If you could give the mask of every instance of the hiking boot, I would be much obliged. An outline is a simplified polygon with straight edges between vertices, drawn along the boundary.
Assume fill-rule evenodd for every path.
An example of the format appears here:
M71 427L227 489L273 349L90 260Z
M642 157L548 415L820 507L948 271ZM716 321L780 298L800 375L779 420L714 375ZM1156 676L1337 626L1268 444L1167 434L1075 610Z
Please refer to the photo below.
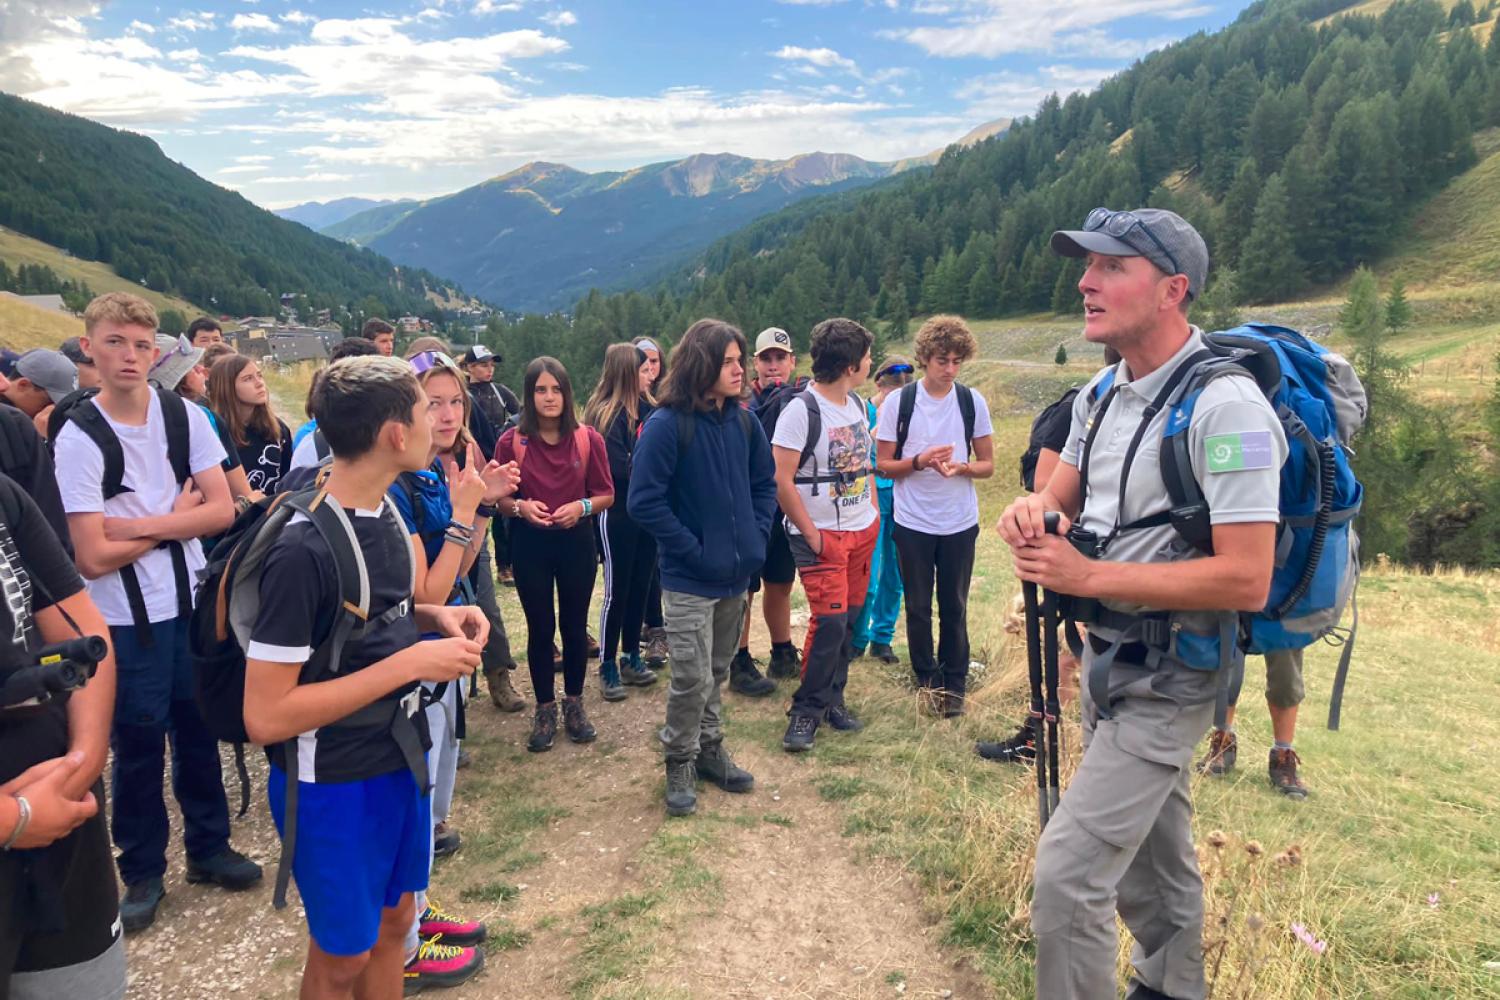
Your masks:
M553 746L557 728L557 708L556 701L536 707L532 732L528 740L527 748L531 753L549 751Z
M1171 996L1156 990L1132 978L1126 996L1126 1000L1175 1000Z
M825 720L832 729L844 732L857 732L863 728L863 723L851 714L846 705L841 704L828 707L825 713Z
M452 945L443 942L442 935L420 942L416 956L404 966L403 995L410 996L430 987L446 988L456 986L472 978L483 966L484 953L477 948Z
M900 657L895 654L890 644L886 643L872 642L869 648L869 656L887 664L900 664Z
M711 782L726 792L735 793L747 793L753 788L754 778L749 772L735 765L720 741L719 743L703 744L695 761L696 776L700 780Z
M423 938L442 937L446 944L462 947L472 947L485 940L487 933L485 925L481 922L445 912L429 898L419 920L419 936Z
M802 671L801 656L800 651L794 645L780 646L773 645L769 668L769 673L772 678L783 679L800 678Z
M563 704L564 727L569 739L575 743L588 743L594 741L597 735L596 731L589 721L584 710L582 699L578 697L565 697Z
M942 715L944 719L960 718L965 712L965 695L961 692L944 691L943 694Z
M510 678L511 669L506 666L495 670L484 672L491 702L498 710L509 713L518 712L525 708L526 703L515 689Z
M629 696L622 682L622 672L614 659L601 660L599 671L600 675L600 690L602 698L606 701L612 702L623 701Z
M696 809L697 794L695 782L696 770L692 759L667 757L666 762L666 790L665 797L666 809L669 816L684 816L693 814Z
M669 659L669 647L665 627L649 627L643 630L643 637L646 642L644 653L645 664L654 669L660 668Z
M1210 739L1208 752L1197 765L1197 771L1201 774L1222 776L1235 768L1237 756L1237 739L1234 733L1213 728L1210 734Z
M455 767L456 771L468 768L472 763L472 757L468 750L460 748L458 752Z
M917 693L919 713L932 718L939 718L943 716L945 705L944 693L940 688L919 687Z
M1279 792L1291 798L1300 800L1306 797L1309 790L1299 777L1297 771L1301 759L1292 748L1278 749L1273 747L1270 752L1268 765L1270 784Z
M227 847L217 855L205 861L187 860L185 880L191 884L212 882L230 890L244 890L260 882L263 874L260 866L232 848Z
M120 907L120 916L124 932L133 934L148 928L154 923L157 909L165 894L162 879L157 877L127 886L125 895Z
M601 647L599 641L590 633L586 631L587 651L588 658L599 658L601 655Z
M746 651L742 650L735 655L730 664L730 688L733 692L750 697L765 697L777 691L775 682L762 674L758 662Z
M657 673L642 663L641 654L637 652L629 655L628 659L619 666L620 678L625 685L647 687L655 684L658 679Z
M442 822L436 825L434 832L433 852L434 858L444 858L455 854L460 849L462 842L460 834L455 830L450 830L446 822Z
M1019 727L1016 733L1008 739L997 741L980 741L975 743L975 751L981 758L997 762L1018 764L1028 766L1034 763L1036 755L1035 732L1032 721L1028 720Z
M783 739L783 747L787 752L798 753L813 749L816 730L818 726L818 718L811 716L793 714Z
M502 586L515 587L515 582L511 566L500 566L497 571L497 579Z

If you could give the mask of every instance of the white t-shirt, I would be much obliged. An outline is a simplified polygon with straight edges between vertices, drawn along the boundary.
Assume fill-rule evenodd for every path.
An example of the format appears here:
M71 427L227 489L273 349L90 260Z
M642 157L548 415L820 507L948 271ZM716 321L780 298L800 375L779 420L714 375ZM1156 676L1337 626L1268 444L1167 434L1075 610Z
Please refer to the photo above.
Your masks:
M856 396L839 403L832 403L815 390L808 389L820 406L821 435L806 466L798 474L816 475L839 474L839 481L796 485L809 516L818 530L857 531L866 528L876 520L878 513L873 497L870 436L865 402ZM783 407L777 419L772 444L801 453L806 442L808 431L808 411L805 405L794 400ZM788 517L785 529L792 534L799 533Z
M927 534L942 535L956 534L978 523L978 500L973 481L967 477L945 477L932 467L894 479L893 494L895 523ZM954 462L965 460L964 424L955 388L938 400L929 395L922 381L916 382L916 400L901 458L908 461L929 447L952 444ZM888 395L879 409L877 440L896 442L901 391ZM974 440L992 436L993 429L987 402L977 390L971 389L975 406Z
M153 391L145 426L123 425L104 414L120 442L124 460L123 485L129 489L106 501L103 496L103 457L98 447L70 420L59 432L55 443L56 477L66 513L102 513L109 517L136 518L169 514L180 492L170 465L160 399ZM168 621L178 616L177 584L169 550L155 547L134 563L150 622ZM189 425L189 469L195 475L220 465L227 456L203 409L191 404L185 406ZM86 582L89 593L110 626L127 626L135 624L118 570ZM201 545L196 539L182 542L190 582L195 582L205 563Z
M295 446L289 469L316 468L320 463L316 445L317 432L314 430L305 435L301 441Z

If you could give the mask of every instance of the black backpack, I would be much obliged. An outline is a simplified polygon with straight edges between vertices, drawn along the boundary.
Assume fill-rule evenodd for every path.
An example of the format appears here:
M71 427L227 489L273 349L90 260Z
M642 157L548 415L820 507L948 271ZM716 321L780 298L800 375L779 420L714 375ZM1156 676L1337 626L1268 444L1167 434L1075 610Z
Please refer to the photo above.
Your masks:
M1057 400L1050 404L1039 413L1032 423L1027 449L1020 457L1020 481L1022 488L1030 492L1035 492L1034 476L1041 451L1045 445L1042 435L1046 427L1059 416L1059 411L1071 412L1074 400L1080 390L1076 386L1069 389Z
M346 513L320 486L263 498L239 515L221 539L200 581L189 637L196 700L206 727L217 739L235 744L242 785L241 816L248 804L248 777L243 764L243 745L250 741L244 723L245 651L260 604L260 580L265 561L284 528L297 514L306 515L330 549L342 599L328 637L313 650L298 679L303 683L336 675L342 670L346 643L405 616L412 608L411 597L373 619L369 618L370 580L361 547ZM375 702L336 724L351 726L390 725L399 743L414 741L420 758L420 739L413 726L409 734L396 734L397 725L422 708L419 698ZM287 752L287 822L273 903L283 909L295 842L297 753ZM405 540L406 531L388 498L381 511ZM422 788L426 786L425 760L419 771L406 754ZM414 586L415 562L411 566Z
M909 434L910 424L916 401L918 382L911 382L902 387L899 398L894 458L899 459L903 457L903 450ZM976 416L976 410L972 389L956 381L952 388L956 393L964 428L965 446L965 461L972 455L972 445Z
M57 404L49 423L49 438L55 441L54 425L59 432L65 422L72 421L99 449L103 459L102 493L105 501L130 490L123 484L124 454L118 438L93 399L98 390L91 389L74 392ZM186 401L174 392L157 388L167 440L167 456L179 489L190 477L190 427ZM148 648L153 644L149 617L137 574L132 563L118 570L142 646ZM164 541L158 546L169 551L175 574L179 617L187 618L193 613L193 586L188 574L183 544L178 541Z

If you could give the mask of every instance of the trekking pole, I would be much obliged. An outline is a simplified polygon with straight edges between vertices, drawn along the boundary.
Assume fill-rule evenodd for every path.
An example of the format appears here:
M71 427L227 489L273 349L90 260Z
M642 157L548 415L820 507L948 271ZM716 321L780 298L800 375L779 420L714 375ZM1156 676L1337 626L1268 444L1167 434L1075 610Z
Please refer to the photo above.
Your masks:
M1059 695L1060 677L1058 635L1060 620L1058 595L1047 589L1042 597L1043 662L1046 691L1044 714L1047 733L1046 748L1048 759L1048 816L1057 810L1060 798L1059 731L1060 702ZM1057 514L1048 512L1045 516L1045 529L1047 534L1057 534L1059 522ZM1037 751L1040 760L1043 748L1039 745Z
M1047 786L1047 757L1045 751L1043 672L1041 641L1041 625L1037 585L1031 582L1022 582L1025 607L1025 631L1031 699L1028 723L1032 731L1037 787L1037 799L1040 828L1045 829L1050 816Z

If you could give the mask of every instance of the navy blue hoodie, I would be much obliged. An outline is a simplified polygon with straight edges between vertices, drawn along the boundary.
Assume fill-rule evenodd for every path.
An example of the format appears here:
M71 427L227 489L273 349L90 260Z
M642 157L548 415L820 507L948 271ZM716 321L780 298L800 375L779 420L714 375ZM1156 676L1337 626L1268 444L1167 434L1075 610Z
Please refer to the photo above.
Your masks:
M679 455L678 411L665 408L656 410L645 423L636 446L627 504L629 516L658 542L663 589L713 598L731 597L747 590L750 578L762 565L777 499L771 448L759 423L733 401L720 410L693 412L694 432L688 448Z

